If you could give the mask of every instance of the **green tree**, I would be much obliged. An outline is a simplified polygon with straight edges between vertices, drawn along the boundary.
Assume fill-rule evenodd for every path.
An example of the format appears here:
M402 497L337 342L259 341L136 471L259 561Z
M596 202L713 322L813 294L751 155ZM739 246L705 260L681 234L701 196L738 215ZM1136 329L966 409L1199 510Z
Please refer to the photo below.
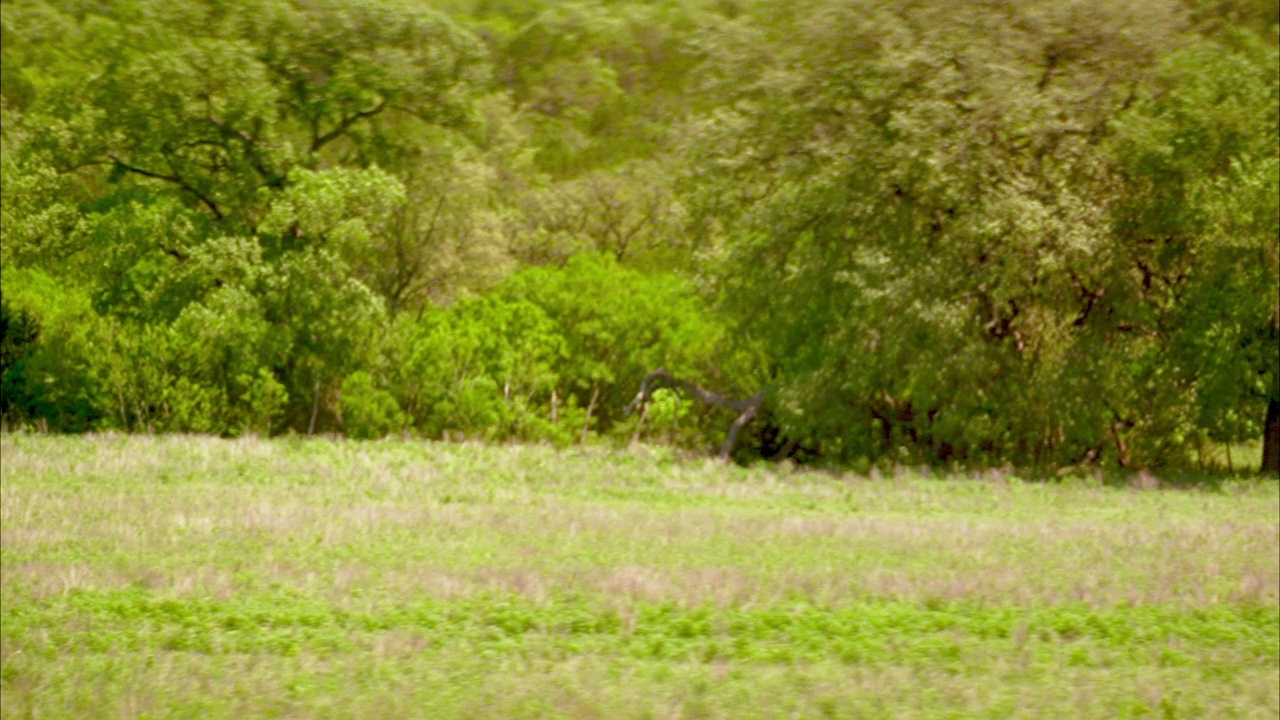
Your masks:
M495 290L499 296L531 303L547 314L565 341L565 351L557 366L562 397L573 397L577 407L588 408L591 421L606 429L625 420L625 410L647 372L665 366L678 375L692 381L724 382L714 363L722 335L722 328L687 281L670 273L644 273L621 265L610 256L589 253L573 256L563 268L541 267L521 271Z
M1226 31L1167 56L1153 82L1117 127L1116 154L1127 193L1115 207L1119 251L1112 260L1123 267L1113 272L1129 279L1129 293L1145 311L1146 330L1162 339L1152 364L1164 371L1164 382L1181 386L1193 401L1194 427L1218 442L1236 442L1264 435L1263 470L1279 471L1276 453L1280 451L1280 301L1275 293L1280 281L1280 66L1276 46L1240 29Z
M488 296L463 301L450 309L427 313L409 332L410 355L403 376L404 407L430 435L459 434L500 440L510 438L541 439L552 414L551 399L559 378L555 369L564 355L564 342L552 320L537 305Z
M772 32L732 25L706 42L716 53L707 73L725 99L696 124L685 179L694 230L708 248L722 248L716 276L719 298L738 318L733 337L763 348L783 430L842 458L898 456L990 462L1076 462L1111 455L1122 465L1177 461L1189 424L1189 392L1167 361L1181 299L1145 296L1118 215L1135 190L1122 184L1110 138L1120 120L1134 113L1164 54L1194 42L1177 4L1091 6L1085 23L1079 7L1035 3L960 8L938 3L913 4L820 4L779 16ZM1254 141L1274 137L1274 124L1250 127ZM742 73L744 56L765 69Z
M152 427L171 415L182 429L233 433L277 415L264 398L287 398L284 427L309 430L337 423L340 382L367 361L385 315L383 269L368 265L396 229L390 219L407 203L404 185L392 173L415 165L445 140L476 125L471 100L484 80L484 51L476 39L442 15L405 3L319 3L304 7L268 0L215 8L198 3L118 2L86 9L72 3L4 4L6 82L4 126L3 260L6 266L40 268L85 288L119 340L119 362L103 372L141 393L136 402L112 403L114 422L124 427ZM175 415L176 393L190 395L190 408ZM136 351L150 367L130 367L123 357ZM66 52L50 52L41 42L52 42Z

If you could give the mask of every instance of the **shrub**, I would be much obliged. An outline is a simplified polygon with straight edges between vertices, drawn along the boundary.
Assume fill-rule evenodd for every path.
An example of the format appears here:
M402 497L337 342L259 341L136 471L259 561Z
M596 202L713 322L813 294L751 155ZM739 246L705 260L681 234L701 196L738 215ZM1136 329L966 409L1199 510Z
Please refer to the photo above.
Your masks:
M386 390L378 387L370 373L358 371L347 376L341 386L344 431L348 437L363 439L382 437L405 428L409 425L410 419L402 410L393 395Z

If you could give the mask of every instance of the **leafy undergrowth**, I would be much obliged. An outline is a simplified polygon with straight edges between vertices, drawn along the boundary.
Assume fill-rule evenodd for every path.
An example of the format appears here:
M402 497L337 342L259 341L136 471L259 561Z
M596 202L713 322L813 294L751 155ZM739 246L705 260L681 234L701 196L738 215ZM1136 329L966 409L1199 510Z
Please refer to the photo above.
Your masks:
M1275 717L1280 708L1280 550L1276 542L1280 495L1274 482L1230 478L1205 489L1130 489L1081 480L1034 484L1009 477L872 479L803 473L789 467L737 469L648 451L564 453L538 447L104 436L75 438L5 435L3 452L0 640L3 717Z

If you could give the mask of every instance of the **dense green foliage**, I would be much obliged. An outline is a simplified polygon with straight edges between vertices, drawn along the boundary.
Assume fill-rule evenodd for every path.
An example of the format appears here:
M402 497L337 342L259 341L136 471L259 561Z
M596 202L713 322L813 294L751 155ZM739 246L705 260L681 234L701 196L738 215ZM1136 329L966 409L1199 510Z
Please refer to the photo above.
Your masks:
M1150 477L1112 486L1086 476L1034 483L1005 475L865 477L801 471L789 463L750 468L684 459L666 449L641 447L632 452L425 442L86 435L73 438L9 432L0 437L0 581L0 717L717 718L1274 718L1280 707L1280 545L1280 485L1254 477L1221 475L1173 489Z
M1042 0L978 3L884 1L523 3L409 0L190 2L7 0L2 4L3 420L63 430L388 434L579 442L644 437L696 447L717 446L734 414L667 390L648 413L624 413L645 373L658 367L731 398L768 393L740 453L825 459L840 464L911 462L1058 466L1092 462L1138 467L1194 464L1208 446L1280 437L1280 418L1263 432L1268 403L1280 409L1280 13L1274 0L1060 3Z

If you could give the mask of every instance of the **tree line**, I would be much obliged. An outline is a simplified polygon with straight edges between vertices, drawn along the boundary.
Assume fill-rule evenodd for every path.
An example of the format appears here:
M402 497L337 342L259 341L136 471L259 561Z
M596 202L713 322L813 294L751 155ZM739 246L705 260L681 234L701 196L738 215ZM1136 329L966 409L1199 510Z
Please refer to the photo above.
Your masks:
M640 438L748 457L784 457L852 466L884 462L1152 467L1202 465L1207 447L1264 438L1262 466L1280 472L1280 10L1274 0L1103 0L1085 4L1008 0L960 4L927 0L560 2L365 0L124 1L20 0L2 3L0 410L6 423L67 432L333 433L576 443Z

